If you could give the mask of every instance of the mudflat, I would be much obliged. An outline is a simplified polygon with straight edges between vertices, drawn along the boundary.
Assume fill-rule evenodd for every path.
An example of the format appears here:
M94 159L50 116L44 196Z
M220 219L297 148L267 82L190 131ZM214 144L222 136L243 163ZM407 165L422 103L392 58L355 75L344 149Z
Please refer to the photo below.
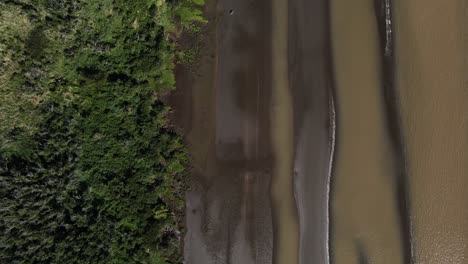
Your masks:
M271 82L270 21L270 1L249 1L221 0L207 2L206 13L209 20L202 54L196 67L190 69L179 65L177 73L178 91L172 95L170 100L173 107L176 124L182 128L192 156L191 188L186 197L186 214L187 232L185 238L185 259L187 263L201 264L220 263L271 263L273 255L273 229L270 196L270 187L273 160L270 127Z
M292 99L294 131L294 192L299 223L299 263L303 264L312 263L329 263L329 231L330 227L329 214L329 205L331 177L335 144L335 111L333 101L333 83L329 28L329 1L325 0L297 0L289 1L288 12L288 67L289 87Z

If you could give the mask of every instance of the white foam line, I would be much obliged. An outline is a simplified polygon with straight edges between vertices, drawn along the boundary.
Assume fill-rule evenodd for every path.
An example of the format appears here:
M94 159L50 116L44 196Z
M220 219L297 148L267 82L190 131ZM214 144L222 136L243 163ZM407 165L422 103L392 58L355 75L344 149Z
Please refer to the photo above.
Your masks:
M334 160L335 151L336 133L336 117L335 104L333 94L330 97L330 107L329 111L330 119L331 131L330 140L329 145L330 143L330 153L328 173L327 177L326 194L327 203L326 204L326 218L327 223L326 223L328 231L326 235L326 258L325 262L330 264L330 195L331 183L332 171Z
M385 55L389 56L392 51L391 52L392 32L392 24L391 13L390 0L385 0L385 24L386 36L385 51Z

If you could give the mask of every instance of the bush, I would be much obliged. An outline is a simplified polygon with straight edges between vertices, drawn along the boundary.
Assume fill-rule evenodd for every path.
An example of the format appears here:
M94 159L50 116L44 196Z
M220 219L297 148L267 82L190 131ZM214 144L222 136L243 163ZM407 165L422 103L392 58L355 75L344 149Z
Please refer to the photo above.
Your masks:
M0 61L3 66L0 70L0 263L85 263L182 263L179 237L183 208L184 176L187 157L179 136L173 132L167 120L168 107L162 103L157 96L174 88L173 63L175 51L168 37L177 27L175 20L184 23L203 21L197 8L201 1L125 0L12 0L0 3Z

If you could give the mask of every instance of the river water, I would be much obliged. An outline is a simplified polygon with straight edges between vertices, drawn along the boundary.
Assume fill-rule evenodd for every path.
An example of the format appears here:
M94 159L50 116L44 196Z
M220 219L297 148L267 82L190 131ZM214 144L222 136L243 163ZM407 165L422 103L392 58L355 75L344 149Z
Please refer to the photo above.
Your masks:
M461 0L444 1L430 0L415 0L411 1L395 0L396 79L400 100L403 136L405 140L411 207L411 216L413 236L414 262L433 264L440 263L468 263L468 141L468 95L467 76L468 24L467 1Z

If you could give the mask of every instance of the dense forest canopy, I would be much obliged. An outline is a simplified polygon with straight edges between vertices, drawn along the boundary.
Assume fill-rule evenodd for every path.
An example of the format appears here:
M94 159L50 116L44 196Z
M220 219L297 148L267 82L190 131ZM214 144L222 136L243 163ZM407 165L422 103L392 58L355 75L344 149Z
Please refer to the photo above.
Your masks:
M187 156L179 136L174 133L167 121L168 107L159 101L159 96L174 88L175 83L173 74L174 48L170 40L184 28L193 29L195 24L204 21L199 10L204 0L1 0L0 5L0 263L181 263L180 240L180 224L183 211L184 171L187 161Z

